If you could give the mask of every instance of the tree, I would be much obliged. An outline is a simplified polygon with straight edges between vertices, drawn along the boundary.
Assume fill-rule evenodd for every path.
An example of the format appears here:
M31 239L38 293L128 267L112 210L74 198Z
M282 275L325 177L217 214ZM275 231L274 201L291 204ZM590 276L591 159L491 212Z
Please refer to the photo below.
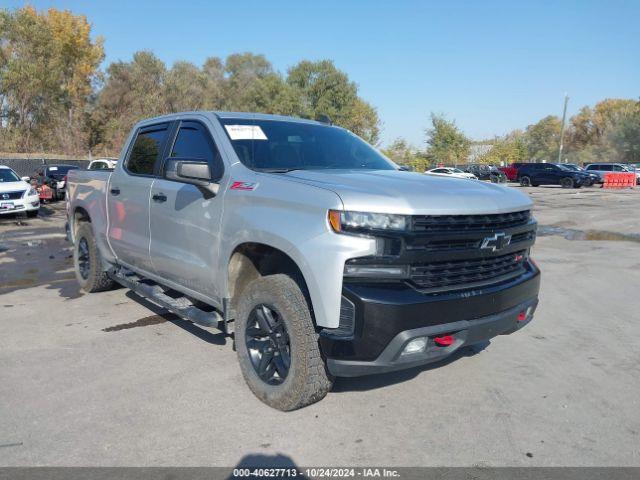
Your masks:
M625 162L630 162L635 163L640 162L640 102L636 102L633 111L628 112L626 116L611 130L608 136L608 142L615 151L620 161Z
M309 118L317 118L321 115L327 115L334 123L352 131L371 143L376 144L379 138L379 121L377 113L373 107L358 97L356 84L350 80L346 74L335 67L331 60L323 60L318 62L304 61L300 62L289 70L286 81L295 91L294 95L298 98L297 115Z
M495 165L508 165L509 163L528 161L528 151L523 132L516 130L502 137L495 138L491 144L491 148L480 157L480 162Z
M189 62L180 61L175 63L171 69L166 74L164 85L164 101L168 112L177 112L204 109L206 102L206 93L208 78L205 72Z
M561 120L556 116L549 115L536 123L527 127L525 133L525 141L530 159L537 161L545 160L548 161L556 161L558 153L561 127Z
M87 103L93 91L93 83L99 78L97 69L104 56L101 38L93 42L90 37L90 25L85 17L54 9L39 14L33 7L25 7L14 11L0 10L0 105L3 121L2 136L3 142L20 151L29 151L39 148L74 153L83 149L88 141L85 129Z
M570 149L575 150L591 147L606 147L609 132L613 130L637 108L637 101L626 99L606 99L597 103L592 110L589 106L583 107L570 121L570 128L568 134L568 145Z
M146 117L167 113L168 109L165 97L165 88L167 73L165 65L152 52L135 52L132 62L114 62L107 68L107 79L99 95L96 107L93 113L93 122L97 129L92 136L98 141L90 147L108 153L115 153L123 145L127 135L134 123Z
M452 165L461 163L465 163L469 154L470 145L470 141L459 129L453 121L449 121L442 115L431 113L431 128L426 130L427 138L427 147L426 156L434 162Z

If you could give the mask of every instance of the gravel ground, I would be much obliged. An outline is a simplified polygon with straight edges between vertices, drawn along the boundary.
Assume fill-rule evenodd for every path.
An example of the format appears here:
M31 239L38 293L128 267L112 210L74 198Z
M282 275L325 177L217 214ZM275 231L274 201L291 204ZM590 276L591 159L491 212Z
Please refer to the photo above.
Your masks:
M79 466L231 466L241 464L440 466L640 466L640 300L640 191L568 190L550 187L526 189L535 202L535 214L542 228L533 256L543 271L541 299L535 320L522 331L464 351L445 363L398 373L354 379L340 379L324 401L296 412L283 413L270 409L254 398L244 383L229 339L220 333L179 320L122 289L88 296L78 291L71 267L70 249L64 238L62 204L44 208L38 219L0 218L0 466L42 465Z

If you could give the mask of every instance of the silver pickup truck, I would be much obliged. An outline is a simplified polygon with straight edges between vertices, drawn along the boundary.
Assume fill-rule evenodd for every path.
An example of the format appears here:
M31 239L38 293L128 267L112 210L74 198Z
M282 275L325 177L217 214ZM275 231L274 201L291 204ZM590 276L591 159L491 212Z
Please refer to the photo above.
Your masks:
M538 301L540 273L530 256L536 229L529 198L513 188L465 179L441 178L403 171L360 138L342 128L325 123L271 115L217 112L189 112L144 120L135 126L113 171L69 171L67 205L77 280L86 292L97 292L121 284L185 319L207 327L217 327L233 335L241 370L251 391L265 403L280 410L294 410L324 398L336 376L356 376L408 368L443 359L465 346L518 330L531 320Z

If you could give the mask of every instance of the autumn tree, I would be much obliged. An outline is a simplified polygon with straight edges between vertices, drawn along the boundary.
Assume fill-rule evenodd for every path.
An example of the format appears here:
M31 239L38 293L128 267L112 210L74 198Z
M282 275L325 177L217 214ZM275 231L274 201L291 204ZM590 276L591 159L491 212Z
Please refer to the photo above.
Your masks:
M3 122L0 134L4 149L13 149L24 152L42 149L74 153L84 150L88 141L86 127L86 108L98 75L98 67L104 56L102 38L92 42L90 35L91 27L86 18L69 12L53 9L40 13L30 6L12 11L0 9L0 105Z

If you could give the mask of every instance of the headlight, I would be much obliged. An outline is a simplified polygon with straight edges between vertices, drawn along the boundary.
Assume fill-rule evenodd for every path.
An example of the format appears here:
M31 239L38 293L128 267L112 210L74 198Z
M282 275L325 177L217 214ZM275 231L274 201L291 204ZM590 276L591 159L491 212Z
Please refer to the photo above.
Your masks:
M38 193L36 189L32 187L29 191L28 190L27 196L33 196L38 195Z
M338 232L347 231L380 230L390 230L397 231L408 230L410 223L409 216L403 215L364 212L342 211L330 210L328 213L329 222L334 231Z

